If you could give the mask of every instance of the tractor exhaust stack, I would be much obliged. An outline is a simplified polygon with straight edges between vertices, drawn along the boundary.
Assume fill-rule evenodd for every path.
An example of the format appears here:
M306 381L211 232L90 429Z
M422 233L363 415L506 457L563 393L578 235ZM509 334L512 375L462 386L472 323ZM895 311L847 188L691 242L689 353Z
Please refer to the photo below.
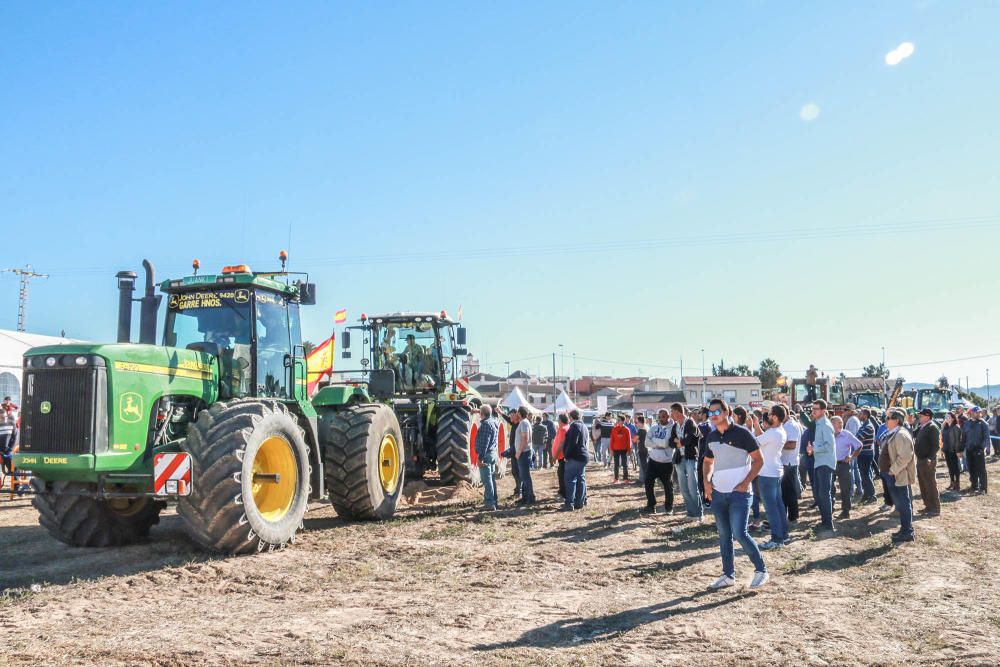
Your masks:
M131 271L121 271L116 274L116 278L118 282L119 296L118 323L117 342L122 343L126 343L130 342L132 316L132 297L134 290L135 281L137 274Z
M155 345L157 334L157 313L162 297L155 295L155 266L147 259L143 259L143 266L145 273L145 290L144 295L140 300L140 325L139 342L144 344Z

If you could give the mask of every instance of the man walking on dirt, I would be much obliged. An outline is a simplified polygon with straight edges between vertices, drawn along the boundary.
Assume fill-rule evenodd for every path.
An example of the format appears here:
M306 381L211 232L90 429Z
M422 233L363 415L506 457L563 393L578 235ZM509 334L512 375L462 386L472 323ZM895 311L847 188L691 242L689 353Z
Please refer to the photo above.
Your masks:
M821 523L816 531L822 536L829 536L835 534L833 519L833 477L837 467L836 448L836 439L832 423L827 415L828 404L822 398L812 404L812 417L814 422L815 438L808 446L807 454L814 456L814 478L813 493L821 515Z
M522 406L517 409L518 420L514 438L515 445L514 452L514 462L518 467L521 497L516 504L529 505L535 503L535 498L531 476L531 466L532 452L531 437L532 427L527 408Z
M496 511L497 505L496 472L498 445L499 425L492 414L492 407L488 405L483 405L480 410L481 420L474 443L484 495L484 506L487 511Z
M713 399L709 405L709 417L716 428L706 436L706 450L703 469L706 500L710 502L715 516L719 537L723 573L709 588L716 590L735 585L735 572L733 540L738 540L756 569L750 587L755 590L768 582L769 576L758 545L748 532L748 522L753 493L751 484L764 465L763 457L756 439L747 429L736 426L730 419L730 410L727 403L720 399Z

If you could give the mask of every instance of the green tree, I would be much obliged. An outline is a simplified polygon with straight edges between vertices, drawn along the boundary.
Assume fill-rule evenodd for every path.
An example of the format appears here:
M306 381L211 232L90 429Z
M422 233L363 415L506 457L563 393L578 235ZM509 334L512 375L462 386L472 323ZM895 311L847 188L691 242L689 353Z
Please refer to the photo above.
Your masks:
M773 388L777 386L778 379L781 377L781 371L777 362L769 357L760 362L759 370L754 373L760 378L763 389Z
M717 365L713 363L712 368L712 372L713 376L724 377L747 376L753 375L750 369L746 364L741 364L734 367L728 368L725 367L724 360L720 360L719 364Z
M882 362L877 365L874 364L866 366L863 370L863 377L888 379L890 375L890 371Z
M304 349L306 357L315 349L315 344L308 340L303 340L302 345Z

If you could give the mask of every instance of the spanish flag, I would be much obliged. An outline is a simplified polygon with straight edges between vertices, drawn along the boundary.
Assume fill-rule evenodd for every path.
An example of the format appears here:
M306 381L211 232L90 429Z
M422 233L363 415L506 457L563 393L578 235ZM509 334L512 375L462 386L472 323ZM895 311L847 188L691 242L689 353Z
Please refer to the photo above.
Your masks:
M346 322L347 318L347 309L342 309L337 311L336 312L334 318L334 322L338 324Z
M335 343L335 335L331 335L328 339L317 345L306 357L307 375L307 390L309 397L315 393L318 383L323 377L332 375L334 361Z

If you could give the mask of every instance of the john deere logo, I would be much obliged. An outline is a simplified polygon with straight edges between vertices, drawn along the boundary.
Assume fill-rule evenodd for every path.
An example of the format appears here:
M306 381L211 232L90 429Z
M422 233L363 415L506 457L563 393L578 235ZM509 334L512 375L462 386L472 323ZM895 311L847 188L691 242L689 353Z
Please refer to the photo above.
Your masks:
M136 423L142 420L143 416L143 401L142 396L134 392L127 392L120 395L119 412L121 421L128 423Z
M42 401L39 406L40 414L49 414L52 407L50 401Z
M234 300L237 303L245 303L249 301L249 290L245 289L240 289L235 291Z

